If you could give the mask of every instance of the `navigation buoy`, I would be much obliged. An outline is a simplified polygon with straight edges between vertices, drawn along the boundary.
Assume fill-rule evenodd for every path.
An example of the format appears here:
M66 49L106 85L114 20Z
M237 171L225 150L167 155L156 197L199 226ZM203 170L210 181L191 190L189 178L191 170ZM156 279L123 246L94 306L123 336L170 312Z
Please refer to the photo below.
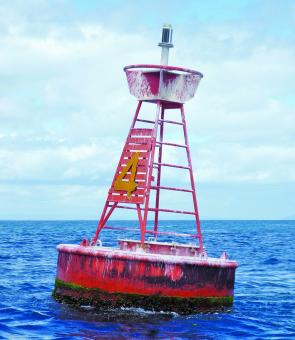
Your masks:
M197 71L180 67L168 66L169 49L173 47L172 40L172 26L164 25L162 32L162 39L159 45L162 49L160 65L142 64L126 66L124 70L126 74L130 93L137 98L138 102L134 117L94 236L91 241L84 239L80 245L66 244L58 245L58 260L55 287L53 294L57 300L74 304L89 304L100 308L129 307L141 307L153 310L175 311L181 313L190 313L196 311L199 307L217 305L231 305L233 301L234 282L237 263L229 259L226 253L222 253L221 258L210 258L204 248L199 217L184 108L184 103L193 97L203 74ZM137 214L141 239L120 239L117 247L104 247L99 239L102 229L127 230L124 228L107 226L106 224L115 209L126 209ZM191 215L195 220L195 231L191 234L159 231L159 215L165 213ZM160 207L160 195L162 191L184 192L191 197L193 207L192 211L186 211ZM161 170L168 167L189 173L190 188L163 186L161 180ZM164 148L184 149L187 161L183 165L170 163L162 158ZM173 141L166 141L164 137L164 126L171 124L182 129L184 142L180 144ZM157 109L153 120L141 119L140 112L143 104L148 105L154 104ZM162 242L158 239L162 237L191 238L195 243ZM177 110L180 115L180 120L170 120L168 110ZM149 215L153 216L153 229L147 229L147 221ZM152 192L155 196L154 205L150 199ZM153 237L148 239L147 234Z

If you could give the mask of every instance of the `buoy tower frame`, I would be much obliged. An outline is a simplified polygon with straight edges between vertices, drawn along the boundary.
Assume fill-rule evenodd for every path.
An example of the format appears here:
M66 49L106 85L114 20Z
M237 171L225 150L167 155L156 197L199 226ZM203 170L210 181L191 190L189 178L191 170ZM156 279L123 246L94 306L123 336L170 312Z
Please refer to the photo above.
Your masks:
M94 236L91 244L96 245L100 233L103 228L110 229L119 229L105 225L115 209L132 209L137 211L141 235L141 244L144 245L146 233L153 235L155 239L160 235L188 236L197 239L199 243L199 251L203 252L203 244L193 171L184 108L184 101L192 97L200 80L203 76L200 72L179 67L168 66L169 49L173 47L172 40L172 25L164 25L162 32L162 41L158 44L162 48L161 55L161 65L142 64L126 66L124 70L127 76L130 92L138 98L138 103L132 123L105 204ZM164 212L189 215L194 216L196 224L196 233L183 235L178 233L158 231L160 212ZM184 211L160 207L160 192L163 190L177 191L190 194L193 202L193 211ZM191 188L184 188L161 186L161 173L162 167L178 168L189 172ZM187 164L182 165L162 162L163 147L185 148L187 159ZM135 162L130 151L136 152L140 150L136 165L139 169L134 168L134 174L138 182L133 181L137 187L126 195L127 190L116 190L116 181L125 169L125 186L132 176L131 164ZM178 144L164 140L164 124L173 124L179 126L183 129L184 144ZM157 107L154 121L142 119L140 117L140 111L143 102L154 103ZM179 109L181 121L166 120L165 112L170 109ZM154 212L154 230L147 230L148 212ZM151 190L156 190L155 206L150 208L150 196ZM153 128L137 128L136 123L144 123ZM158 150L157 160L154 159L156 147ZM185 91L191 92L187 97ZM183 87L179 90L179 85Z

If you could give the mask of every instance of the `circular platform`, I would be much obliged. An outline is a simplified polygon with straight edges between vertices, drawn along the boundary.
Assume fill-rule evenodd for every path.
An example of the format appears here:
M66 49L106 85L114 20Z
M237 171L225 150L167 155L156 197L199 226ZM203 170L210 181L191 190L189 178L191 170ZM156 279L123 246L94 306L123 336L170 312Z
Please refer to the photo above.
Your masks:
M184 103L194 97L196 91L203 74L197 71L179 67L162 65L142 64L138 64L136 65L130 65L125 67L124 70L126 74L130 93L139 100L149 101L153 102L160 100L177 103Z

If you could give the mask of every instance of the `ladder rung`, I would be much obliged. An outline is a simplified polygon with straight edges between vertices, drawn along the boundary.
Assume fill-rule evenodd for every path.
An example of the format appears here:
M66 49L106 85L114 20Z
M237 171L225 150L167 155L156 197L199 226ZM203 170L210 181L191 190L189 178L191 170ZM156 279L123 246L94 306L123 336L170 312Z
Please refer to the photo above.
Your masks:
M156 142L157 145L165 145L178 147L187 148L187 145L178 144L166 142Z
M157 235L170 235L180 237L185 237L198 238L198 234L190 234L184 233L168 232L162 232L151 230L146 230L146 233Z
M137 210L137 208L135 207L127 206L119 205L119 204L115 207L117 208L126 209L133 210ZM111 205L107 206L110 207L111 207Z
M165 163L156 163L155 161L154 165L159 166L163 166L177 168L189 170L190 168L186 166L177 165Z
M159 186L151 186L151 189L157 190L158 189L171 190L176 191L187 192L192 193L193 191L188 189L178 188L173 187Z
M184 124L181 122L174 121L170 120L167 120L159 119L159 122L169 123L172 124L179 125L183 126ZM155 121L150 120L140 119L139 118L135 121L141 122L153 124L155 124Z
M132 128L131 131L130 136L134 137L135 136L150 136L152 135L154 130L153 129L139 128Z
M150 142L152 138L149 136L140 137L142 136L139 137L129 137L128 136L127 141L126 145L127 143L130 148L132 145L133 144L146 144L150 143Z
M141 122L155 124L155 121L148 120L142 119L138 119L135 121Z
M178 210L166 209L158 208L150 208L147 210L151 211L168 212L182 214L196 215L196 213L195 212L191 212ZM120 208L133 210L137 210L137 208L136 207L124 206L118 204L116 207L116 208Z
M156 209L158 208L150 208L147 210L152 211L167 212L176 213L183 214L196 215L196 213L195 212L191 212L178 210L164 209L160 208Z
M177 233L175 232L162 232L151 230L148 230L144 231L148 234L165 235L171 235L179 237L185 237L198 238L198 234ZM136 228L132 228L108 226L104 226L104 229L120 231L127 231L140 232L140 229Z
M178 125L185 125L183 123L175 121L167 120L159 119L160 122L168 123Z

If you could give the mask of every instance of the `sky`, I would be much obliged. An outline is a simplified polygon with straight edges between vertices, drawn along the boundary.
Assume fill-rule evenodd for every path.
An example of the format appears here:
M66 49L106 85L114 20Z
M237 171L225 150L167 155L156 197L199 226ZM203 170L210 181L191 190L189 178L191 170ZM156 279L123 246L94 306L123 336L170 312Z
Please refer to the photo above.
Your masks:
M139 63L159 63L161 28L164 23L172 23L174 48L170 52L169 64L196 69L204 74L195 97L185 107L201 219L295 219L295 1L256 0L162 1L26 0L0 1L0 219L98 219L104 203L136 106L136 99L130 95L123 69L125 65ZM190 202L182 196L162 195L160 204L165 208L188 208ZM186 188L189 184L187 177L168 170L165 179L169 185ZM176 151L167 151L165 157L175 163L182 158ZM152 118L156 112L152 104L146 104L144 114ZM180 140L177 131L167 131L167 137L176 141ZM124 215L121 211L114 218L137 218L132 214ZM164 216L160 218L180 218L184 216Z

